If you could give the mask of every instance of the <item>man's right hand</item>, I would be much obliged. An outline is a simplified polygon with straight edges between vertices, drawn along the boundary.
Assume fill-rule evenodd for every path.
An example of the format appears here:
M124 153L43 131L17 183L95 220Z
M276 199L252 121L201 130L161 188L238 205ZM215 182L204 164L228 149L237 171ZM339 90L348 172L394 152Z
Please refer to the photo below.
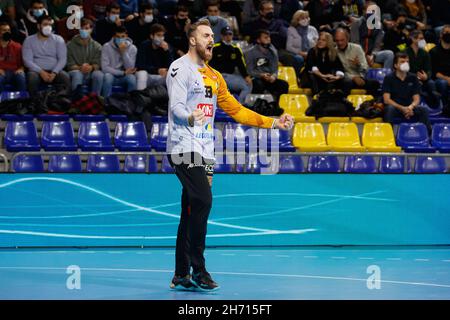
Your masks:
M138 70L135 68L129 68L125 70L125 75L133 74Z
M407 106L409 107L402 107L402 109L401 110L406 119L409 119L414 116L414 112L412 106Z
M3 76L5 75L5 71L2 69L0 69L0 75Z
M194 110L188 118L188 122L191 127L192 127L196 124L203 125L206 119L205 116L204 112L201 110L198 109Z
M51 82L51 77L50 73L46 72L45 70L41 70L39 73L40 76L44 82Z

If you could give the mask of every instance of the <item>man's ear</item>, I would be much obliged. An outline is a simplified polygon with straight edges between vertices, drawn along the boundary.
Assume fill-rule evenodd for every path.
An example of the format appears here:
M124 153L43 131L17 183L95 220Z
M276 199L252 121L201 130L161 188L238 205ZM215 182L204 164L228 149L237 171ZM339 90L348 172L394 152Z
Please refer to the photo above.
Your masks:
M190 37L192 38L189 38L189 42L190 46L195 47L196 45L196 41L194 37Z

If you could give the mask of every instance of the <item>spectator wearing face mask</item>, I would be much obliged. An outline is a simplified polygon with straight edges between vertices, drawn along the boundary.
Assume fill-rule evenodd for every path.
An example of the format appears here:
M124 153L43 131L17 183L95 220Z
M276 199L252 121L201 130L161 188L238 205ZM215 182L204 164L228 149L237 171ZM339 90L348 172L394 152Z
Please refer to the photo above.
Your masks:
M252 92L252 80L247 71L244 56L240 48L232 43L233 35L233 30L228 26L221 30L221 34L222 40L214 45L213 52L213 56L209 63L209 65L220 72L224 78L230 91L230 92L239 94L238 102L244 103L246 96ZM239 72L239 74L236 73L236 68Z
M76 0L70 2L68 7L69 11L65 17L55 22L56 32L59 35L63 37L66 42L70 41L73 37L79 34L81 18L82 20L84 17L84 9L82 0Z
M83 0L83 4L85 12L85 16L90 19L94 21L96 21L105 18L106 14L107 8L115 2L114 0Z
M407 24L411 25L414 29L423 30L427 29L427 15L425 7L421 0L401 0L401 4L405 10L407 15Z
M191 24L189 17L189 12L187 7L183 5L178 5L174 16L167 19L164 24L167 31L166 35L167 41L173 49L174 54L174 58L180 57L187 53L188 49L188 45L187 32Z
M28 70L27 79L28 77L28 90L32 96L38 91L41 83L52 84L62 88L66 93L70 92L70 79L68 74L63 70L66 65L67 59L67 48L63 38L61 36L53 34L53 19L46 15L39 17L37 21L38 31L37 33L26 38L23 45L22 55L24 63Z
M410 71L409 58L407 54L402 52L396 54L394 61L394 72L384 78L383 87L383 97L385 105L384 112L384 121L386 122L393 123L396 118L402 118L408 120L412 120L424 123L431 133L431 126L429 120L428 110L420 105L420 85L416 75L408 72Z
M137 69L139 70L136 75L137 77L137 89L141 90L147 87L151 87L159 85L165 85L168 69L173 59L171 56L168 43L164 39L166 30L163 25L158 24L154 24L150 30L149 40L143 42L139 48L137 58Z
M217 0L213 0L209 2L208 1L206 10L207 14L208 15L204 17L199 20L206 19L208 19L211 25L214 35L214 41L215 43L220 42L221 38L221 30L226 27L228 26L228 24L227 20L220 16L220 5L218 1Z
M137 18L125 23L125 27L127 28L129 36L133 41L133 42L138 48L142 42L148 40L150 33L151 28L154 24L158 23L158 19L154 16L154 12L153 8L151 4L142 4L139 8L139 15Z
M5 21L1 21L0 24L0 92L5 91L5 85L8 84L13 85L16 90L21 91L26 91L26 82L21 51L22 47L20 44L12 40L11 27L9 23Z
M97 21L95 26L94 33L94 39L102 45L110 41L113 36L115 32L116 27L119 27L123 25L123 21L120 18L120 6L116 2L107 7L106 12L106 17Z
M88 19L83 19L81 22L81 27L79 31L79 35L75 36L67 45L67 69L71 78L72 90L76 89L82 84L90 85L91 91L100 96L103 85L104 73L100 70L101 60L101 54L102 46L91 37L93 26L93 22Z
M403 50L406 48L406 44L409 36L409 32L406 27L406 20L407 16L405 11L399 11L396 17L392 28L391 28L385 33L384 40L384 49L389 50L395 53Z
M293 16L291 23L291 25L288 29L287 34L287 39L286 50L294 54L299 56L303 59L307 58L308 51L315 46L319 37L318 32L316 28L310 25L310 20L308 11L298 10Z
M101 67L104 74L104 81L102 93L102 97L108 97L111 93L113 85L124 86L128 92L136 90L136 62L137 48L133 44L132 40L128 36L126 28L121 26L115 28L113 36L110 41L103 45L101 59Z
M444 110L446 115L450 117L450 103L449 99L450 91L450 25L445 25L442 29L440 37L440 43L434 48L430 52L431 59L432 63L432 70L433 76L436 82L436 86L442 97L444 105Z
M32 0L30 8L27 10L26 14L19 22L19 28L21 33L26 37L35 34L38 30L37 24L37 19L43 16L48 15L48 12L43 1L41 0Z
M139 3L138 0L118 0L118 3L120 7L120 18L127 22L132 20L136 17L138 16Z

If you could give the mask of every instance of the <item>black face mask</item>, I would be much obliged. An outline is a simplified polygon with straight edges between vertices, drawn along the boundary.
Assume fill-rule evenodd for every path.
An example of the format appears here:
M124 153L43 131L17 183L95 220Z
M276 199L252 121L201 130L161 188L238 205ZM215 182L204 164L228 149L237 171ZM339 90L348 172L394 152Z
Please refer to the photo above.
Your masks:
M272 12L267 13L264 17L264 18L268 20L272 20L274 17L274 13Z
M6 41L7 42L11 40L12 36L13 35L9 32L7 32L3 34L2 37L3 41Z
M442 39L445 43L450 44L450 33L445 33L444 35L443 33Z
M406 25L405 23L400 23L397 25L397 29L400 30L401 30L405 29Z
M177 21L181 26L185 26L187 21L187 19L178 19L177 17Z

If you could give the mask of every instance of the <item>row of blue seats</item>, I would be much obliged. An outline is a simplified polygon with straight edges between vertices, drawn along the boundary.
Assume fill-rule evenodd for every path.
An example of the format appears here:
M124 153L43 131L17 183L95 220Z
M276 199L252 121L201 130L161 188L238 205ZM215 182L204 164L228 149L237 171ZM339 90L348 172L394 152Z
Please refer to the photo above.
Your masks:
M305 172L316 173L336 173L341 172L339 160L336 156L310 156L305 170L301 155L283 155L276 161L272 162L265 158L259 157L247 158L246 165L235 165L228 163L215 164L215 172L222 173L242 172L253 173L301 173ZM403 156L380 156L379 166L373 156L345 156L343 172L348 173L408 173L412 171L410 161ZM127 155L123 167L123 172L154 172L173 173L173 169L164 155L159 171L156 158L152 156L138 155ZM86 167L86 172L121 172L119 159L117 155L89 155ZM82 163L78 155L54 155L49 158L48 172L83 172ZM421 156L416 159L414 166L414 173L447 173L447 166L444 157L435 157ZM14 172L44 172L44 164L42 156L36 155L20 155L13 159L12 168Z

